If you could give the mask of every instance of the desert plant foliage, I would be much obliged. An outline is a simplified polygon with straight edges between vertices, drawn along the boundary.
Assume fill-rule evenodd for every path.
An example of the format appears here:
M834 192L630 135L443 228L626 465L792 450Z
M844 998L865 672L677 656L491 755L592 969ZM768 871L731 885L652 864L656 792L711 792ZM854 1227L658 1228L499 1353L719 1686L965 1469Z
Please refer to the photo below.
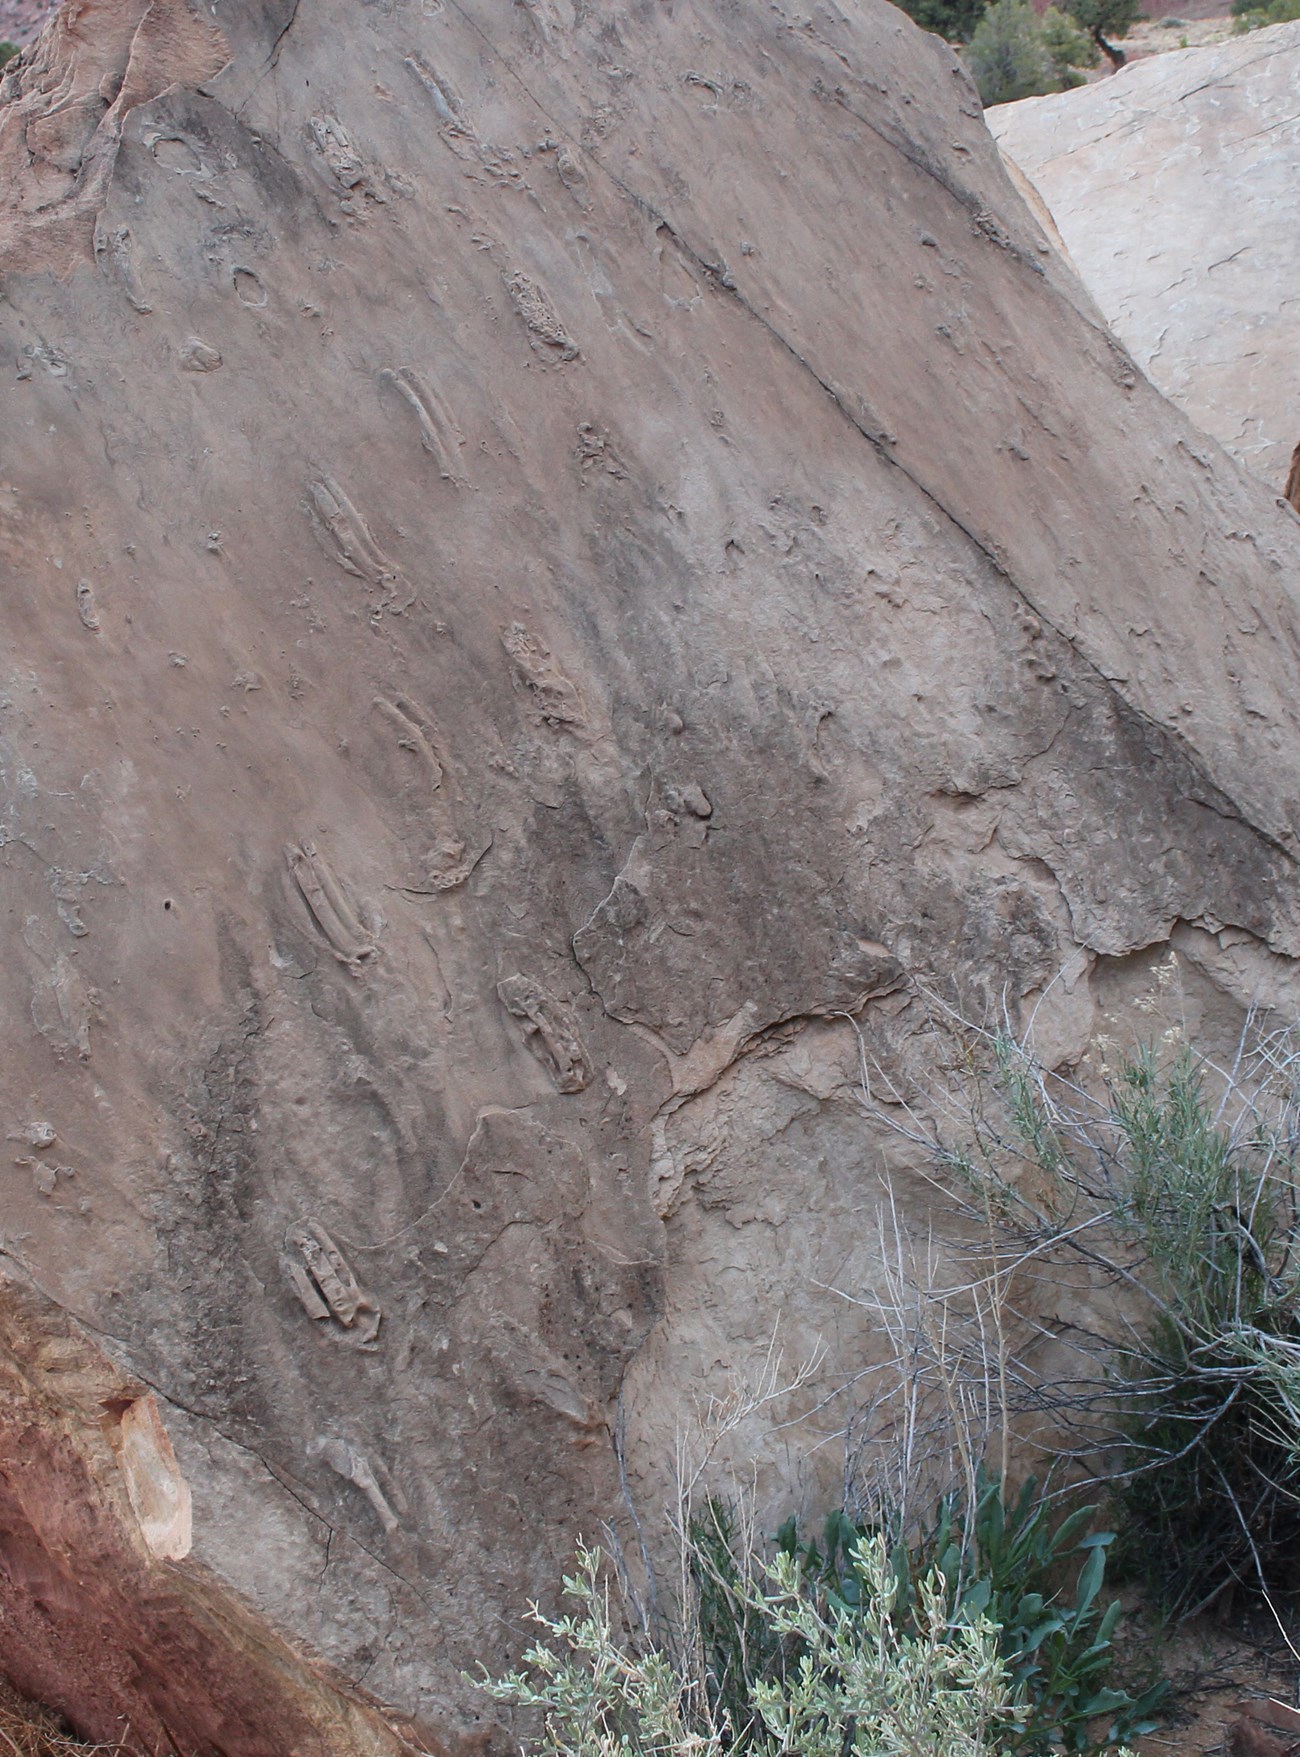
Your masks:
M1300 1120L1296 1043L1289 1032L1257 1032L1252 1025L1231 1068L1214 1067L1174 1036L1102 1067L1092 1086L1053 1075L1009 1035L981 1034L968 1043L962 1087L942 1113L925 1118L905 1105L903 1127L930 1150L957 1216L988 1240L971 1281L988 1297L1028 1268L1068 1285L1074 1272L1109 1290L1112 1326L1072 1322L1053 1335L1057 1349L1070 1352L1075 1370L1037 1365L1031 1349L1001 1355L1002 1399L1011 1419L1032 1417L1067 1471L1086 1472L1110 1502L1118 1527L1116 1562L1154 1591L1171 1614L1291 1592L1300 1559L1300 1221L1297 1178Z
M1081 1506L1064 1516L1041 1497L1037 1479L1029 1477L1013 1497L982 1469L972 1504L956 1493L944 1496L927 1519L909 1534L896 1519L875 1530L853 1522L841 1509L829 1515L819 1540L801 1540L794 1518L775 1535L779 1553L793 1566L808 1601L852 1623L870 1616L879 1582L861 1566L862 1545L882 1544L890 1578L891 1615L897 1628L914 1637L923 1633L925 1582L940 1581L952 1628L978 1623L991 1629L1009 1690L1006 1709L995 1714L997 1750L1020 1757L1042 1757L1053 1751L1100 1752L1155 1726L1166 1691L1158 1681L1137 1696L1114 1686L1113 1633L1120 1614L1119 1601L1106 1602L1102 1593L1110 1533L1095 1530L1096 1505ZM785 1677L792 1654L761 1613L750 1585L752 1569L738 1548L730 1511L715 1499L694 1519L690 1532L696 1584L699 1641L710 1705L732 1730L734 1745L754 1744L754 1681Z
M1083 81L1081 69L1095 64L1099 55L1091 40L1066 14L1050 6L1040 19L1029 0L994 0L981 14L963 56L985 107L1065 90Z
M739 1574L735 1588L787 1664L749 1682L746 1719L751 1746L804 1757L1000 1757L1003 1734L1024 1717L992 1623L983 1613L953 1617L950 1586L938 1567L913 1582L906 1607L884 1537L857 1537L846 1560L859 1591L856 1605L810 1591L800 1556L784 1548L754 1577ZM536 1748L554 1757L707 1757L733 1749L737 1729L700 1686L700 1676L653 1649L638 1656L618 1629L599 1551L583 1549L564 1589L575 1611L558 1617L531 1612L545 1636L524 1655L524 1667L483 1685L497 1701L540 1713L542 1729Z
M1235 22L1234 28L1239 33L1300 19L1300 0L1267 0L1263 5L1257 0L1234 0L1232 9Z
M703 1492L703 1471L685 1472L675 1520L681 1563L672 1606L652 1616L610 1587L599 1552L586 1548L564 1589L577 1609L558 1618L532 1612L543 1633L518 1670L484 1685L502 1703L532 1713L548 1757L672 1754L730 1757L1045 1757L1115 1753L1159 1723L1169 1692L1160 1677L1117 1662L1121 1606L1105 1588L1112 1561L1171 1617L1256 1599L1278 1614L1300 1572L1300 1043L1251 1019L1230 1066L1196 1055L1176 1028L1126 1056L1106 1049L1080 1079L1046 1069L1012 1033L976 1029L937 1008L948 1076L922 1096L902 1094L862 1050L862 1106L912 1142L943 1195L956 1240L945 1253L911 1239L889 1196L880 1214L881 1282L871 1297L843 1290L875 1313L884 1353L846 1387L844 1502L810 1538L793 1517L764 1545L730 1500ZM1045 1329L1021 1314L1016 1290L1030 1277L1101 1291L1074 1319ZM1027 1443L1048 1474L1014 1474ZM771 1358L759 1401L782 1395Z

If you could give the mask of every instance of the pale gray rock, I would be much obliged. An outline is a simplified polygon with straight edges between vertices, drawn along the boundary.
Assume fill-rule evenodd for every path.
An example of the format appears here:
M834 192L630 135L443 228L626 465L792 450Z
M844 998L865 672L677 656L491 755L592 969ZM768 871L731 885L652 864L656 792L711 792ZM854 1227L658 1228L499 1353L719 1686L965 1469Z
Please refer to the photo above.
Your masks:
M197 372L209 372L218 369L223 362L219 352L199 338L191 336L184 341L179 352L178 363L182 370Z
M381 1707L428 1750L466 1751L498 1733L462 1673L518 1654L527 1599L552 1596L576 1541L637 1510L651 1532L671 1491L677 1433L733 1381L827 1347L788 1426L732 1432L772 1498L836 1492L834 1387L880 1343L873 1315L839 1296L877 1284L883 1171L920 1237L938 1220L920 1157L861 1104L864 1065L920 1101L935 1063L927 990L977 1018L1010 1018L1062 1064L1122 1022L1173 950L1190 1020L1230 1039L1252 998L1284 1005L1300 937L1299 524L1144 379L1013 190L956 58L883 1L794 12L713 0L385 5L89 0L61 13L0 91L0 688L3 1130L16 1144L2 1218L15 1383L0 1458L34 1448L60 1492L13 1508L4 1663L90 1730L237 1752L390 1750ZM151 1556L118 1480L103 1416L153 1397L130 1431L157 1442L157 1480L188 1496L188 1553ZM54 1592L67 1521L80 1521L83 1586ZM222 358L219 372L177 370L191 336Z
M1227 42L1149 57L1073 92L992 108L986 118L1000 148L1039 191L1084 282L1114 330L1157 386L1263 479L1281 490L1300 434L1300 357L1295 344L1300 272L1300 22L1269 27Z

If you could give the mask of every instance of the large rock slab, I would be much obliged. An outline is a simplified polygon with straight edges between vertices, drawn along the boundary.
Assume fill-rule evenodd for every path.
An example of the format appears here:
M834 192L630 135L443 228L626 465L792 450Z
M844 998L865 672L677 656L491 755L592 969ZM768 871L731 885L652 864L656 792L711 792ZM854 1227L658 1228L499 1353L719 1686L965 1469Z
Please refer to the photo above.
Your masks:
M1014 192L956 58L890 6L587 5L580 0L296 6L281 0L88 0L64 10L0 84L0 691L3 1127L12 1148L2 1216L17 1420L0 1469L54 1433L114 1573L88 1640L64 1540L35 1493L12 1498L4 1663L105 1739L129 1724L255 1750L239 1702L213 1704L215 1661L168 1667L190 1582L233 1653L274 1655L274 1725L306 1751L333 1714L335 1751L391 1740L367 1700L441 1750L482 1739L485 1712L459 1674L518 1649L524 1601L551 1592L576 1538L637 1511L653 1531L688 1412L750 1368L825 1346L804 1413L773 1440L733 1427L780 1493L834 1493L833 1388L877 1345L873 1318L834 1291L868 1288L881 1265L870 1222L890 1172L905 1225L931 1225L924 1162L860 1103L863 1066L885 1070L884 1098L924 1091L933 995L969 1014L1028 1021L1052 1060L1076 1059L1169 954L1185 972L1187 1016L1230 1036L1251 1000L1285 1000L1299 942L1298 524L1143 378Z
M1300 119L1294 96L1300 84L1300 24L1291 22L1208 47L1160 54L1072 92L993 108L986 119L1002 150L1040 192L1080 274L1113 328L1156 385L1264 480L1282 489L1300 432L1300 360L1294 338L1300 264Z

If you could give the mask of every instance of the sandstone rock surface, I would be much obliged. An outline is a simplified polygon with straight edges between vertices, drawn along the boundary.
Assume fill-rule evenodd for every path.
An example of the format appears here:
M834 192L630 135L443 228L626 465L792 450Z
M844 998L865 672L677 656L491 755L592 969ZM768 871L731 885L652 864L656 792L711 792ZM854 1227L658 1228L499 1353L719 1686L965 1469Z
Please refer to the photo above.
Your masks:
M995 107L986 119L1002 150L1040 192L1083 279L1113 328L1157 386L1263 479L1281 489L1300 430L1300 358L1294 340L1300 270L1300 22L1274 26L1224 43L1155 56L1070 93Z
M863 1065L886 1070L885 1098L922 1094L934 1051L923 987L967 1011L1029 1020L1051 1060L1075 1059L1172 954L1190 1019L1230 1038L1250 1002L1295 1002L1300 524L1143 379L1015 194L955 58L889 6L469 0L303 7L288 0L81 0L0 83L0 720L4 1198L1 1221L12 1420L0 1451L5 1665L94 1733L242 1751L391 1749L394 1726L439 1751L481 1740L486 1717L459 1673L517 1650L526 1598L550 1592L576 1538L637 1507L652 1526L694 1404L764 1365L775 1327L792 1360L825 1343L811 1404L874 1345L871 1315L839 1298L879 1273L870 1221L891 1172L907 1222L929 1224L924 1165L860 1102ZM809 1498L834 1492L833 1405L762 1441L762 1470ZM38 1490L57 1451L85 1534L74 1545ZM262 1733L215 1683L223 1654L268 1704Z
M37 35L48 18L52 8L49 0L0 0L0 42L22 45Z

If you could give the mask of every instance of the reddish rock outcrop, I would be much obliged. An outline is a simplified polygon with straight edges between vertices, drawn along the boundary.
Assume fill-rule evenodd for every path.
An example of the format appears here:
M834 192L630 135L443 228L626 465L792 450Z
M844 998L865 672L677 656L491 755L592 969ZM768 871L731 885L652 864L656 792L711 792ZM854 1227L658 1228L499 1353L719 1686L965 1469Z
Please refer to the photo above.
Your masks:
M342 1749L397 1757L409 1747L372 1709L305 1664L263 1623L202 1572L175 1568L190 1552L190 1496L151 1391L120 1373L73 1322L28 1286L0 1282L0 1623L5 1669L19 1689L36 1700L67 1702L84 1735L109 1747L201 1752L237 1751L275 1757L291 1750L319 1757Z
M104 227L99 222L112 181L124 118L177 84L199 82L218 73L228 58L221 32L182 0L74 0L56 11L42 37L0 76L0 275L31 270L66 274L91 253L119 278L127 299L140 311L148 310L133 261L130 226Z

